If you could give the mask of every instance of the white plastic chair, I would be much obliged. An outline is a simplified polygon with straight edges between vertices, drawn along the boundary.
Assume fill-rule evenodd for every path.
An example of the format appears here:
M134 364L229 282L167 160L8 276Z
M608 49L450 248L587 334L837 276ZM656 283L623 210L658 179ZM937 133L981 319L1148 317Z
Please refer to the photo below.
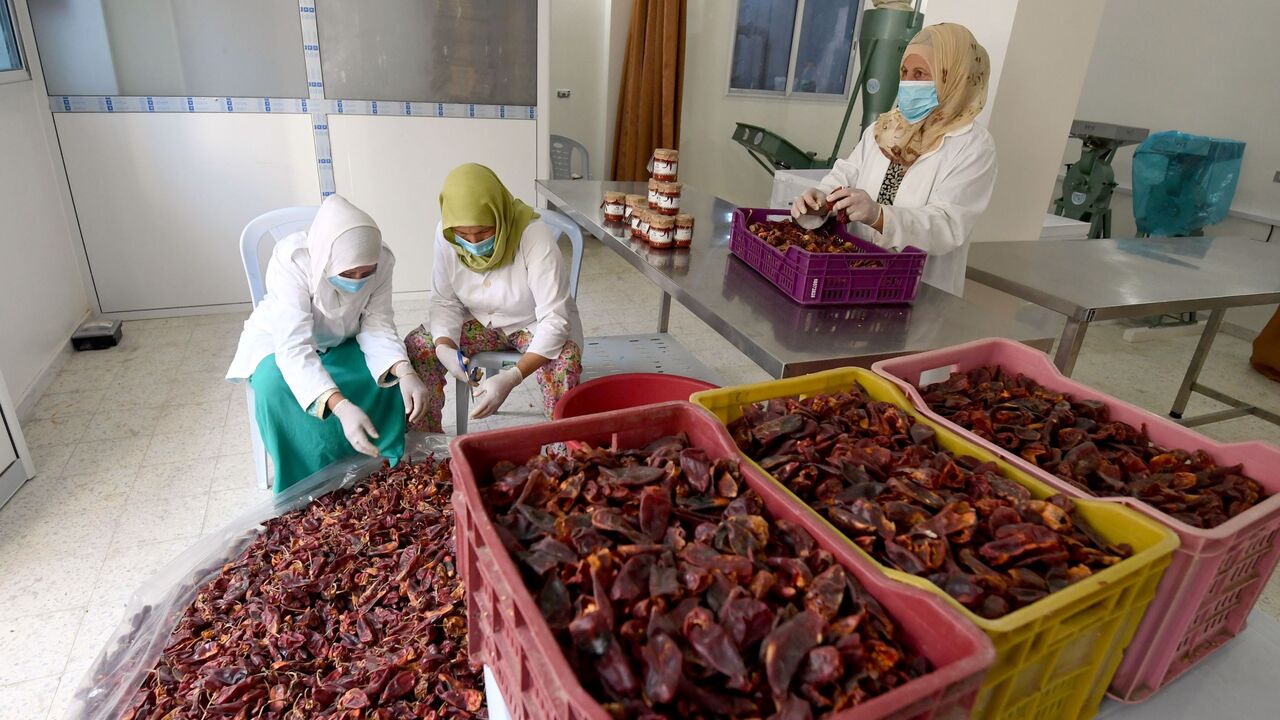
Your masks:
M269 241L268 249L274 246L277 242L291 234L308 229L319 208L315 206L297 206L270 211L255 218L246 225L240 237L240 251L250 291L252 305L255 309L266 294L260 259L264 244ZM245 386L251 437L253 458L258 485L262 489L270 489L266 451L256 421L254 394L250 383L246 381Z
M582 179L584 174L587 180L592 180L589 153L586 147L579 142L565 136L553 134L550 137L550 154L552 169L552 180ZM583 174L580 175L572 172L572 161L574 152L581 153Z
M571 266L569 274L570 295L576 298L584 246L582 231L578 224L563 214L552 210L538 209L539 218L569 238L571 246ZM498 372L507 367L515 365L523 354L515 351L479 352L471 358L471 365L485 369L486 375ZM455 379L456 435L464 435L467 431L470 394L468 384L461 380Z

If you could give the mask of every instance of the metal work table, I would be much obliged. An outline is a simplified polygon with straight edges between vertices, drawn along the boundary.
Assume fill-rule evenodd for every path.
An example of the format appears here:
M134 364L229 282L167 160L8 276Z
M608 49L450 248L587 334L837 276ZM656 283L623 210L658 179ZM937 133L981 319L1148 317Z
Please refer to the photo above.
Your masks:
M572 180L568 181L538 181L538 192L549 204L572 218L588 232L620 255L661 290L658 330L665 333L673 297L774 377L786 377L842 366L866 366L881 359L994 336L1011 338L1047 350L1056 331L1055 318L1044 316L1042 324L995 317L962 299L922 284L913 306L804 307L789 300L767 280L729 252L732 204L684 185L680 210L695 217L693 248L685 250L655 250L631 241L621 225L606 225L599 205L606 189L644 195L645 184ZM1007 317L1015 316L1012 304Z
M970 279L1061 313L1068 318L1053 361L1066 374L1072 374L1089 322L1207 310L1211 312L1169 414L1189 427L1251 414L1280 425L1280 416L1201 384L1197 379L1228 308L1280 303L1280 244L1262 243L1246 237L1189 237L978 243L969 248L967 275ZM1182 414L1193 391L1227 404L1231 409L1183 419Z

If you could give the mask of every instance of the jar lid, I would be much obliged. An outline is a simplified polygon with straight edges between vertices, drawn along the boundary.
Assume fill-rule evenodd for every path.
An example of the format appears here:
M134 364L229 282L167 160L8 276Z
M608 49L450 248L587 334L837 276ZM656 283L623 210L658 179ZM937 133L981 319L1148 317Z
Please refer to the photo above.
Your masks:
M683 213L675 216L675 220L678 225L683 224L687 224L692 225L694 219L692 215Z
M654 151L654 158L666 161L674 161L678 159L678 151L674 149L660 148Z
M639 205L647 203L647 198L643 195L629 194L625 196L626 200L626 204L633 207Z
M651 228L664 229L670 229L674 227L675 221L675 217L658 214L654 214L649 220Z
M648 187L650 191L656 190L662 181L652 178L648 182Z
M683 185L679 182L672 181L668 182L658 181L656 189L660 192L666 194L679 194Z
M615 191L604 191L604 200L612 202L620 202L624 201L626 197L626 193Z

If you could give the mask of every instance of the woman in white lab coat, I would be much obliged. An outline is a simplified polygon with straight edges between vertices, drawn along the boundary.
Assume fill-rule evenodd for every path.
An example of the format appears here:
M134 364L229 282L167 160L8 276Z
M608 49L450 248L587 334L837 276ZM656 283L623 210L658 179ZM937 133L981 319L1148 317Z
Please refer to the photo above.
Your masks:
M825 199L834 211L843 211L853 224L853 233L885 248L919 247L929 253L923 281L957 295L962 295L969 242L975 222L988 205L996 178L996 149L990 133L974 121L986 102L989 71L988 54L965 26L945 22L923 28L906 48L901 65L897 105L869 127L848 159L838 161L816 189L807 191L792 205L793 216L820 207Z
M425 411L426 387L413 371L394 325L392 305L393 258L372 218L341 197L333 194L324 201L308 231L288 236L275 245L265 275L266 295L246 322L227 378L234 382L249 380L255 395L255 417L265 447L274 462L276 493L354 451L377 457L381 455L395 465L403 454L406 414L415 419Z
M533 208L514 198L489 167L466 163L449 172L440 196L442 222L434 237L434 257L429 327L421 326L405 338L411 362L428 384L427 412L421 423L411 423L409 429L441 433L446 374L474 384L470 416L476 420L493 414L526 378L536 374L541 390L544 412L549 415L562 395L577 384L581 371L582 331L577 309L569 290L568 267L557 244L558 232L539 220ZM470 359L476 352L514 350L524 353L517 364L474 383Z

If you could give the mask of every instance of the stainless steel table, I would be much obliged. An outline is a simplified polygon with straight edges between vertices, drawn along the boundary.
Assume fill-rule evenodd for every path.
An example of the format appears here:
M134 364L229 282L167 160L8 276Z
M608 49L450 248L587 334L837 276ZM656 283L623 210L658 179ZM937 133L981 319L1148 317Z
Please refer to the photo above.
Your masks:
M619 254L661 290L658 330L666 331L671 298L675 299L774 377L787 377L835 367L871 364L877 360L992 336L1012 338L1048 350L1057 329L1049 312L1037 323L998 318L953 295L923 284L913 306L862 306L813 308L793 303L753 269L729 253L732 204L685 185L680 208L695 217L694 243L689 250L652 250L641 244L633 244L620 226L607 225L599 208L604 190L645 194L644 184L573 180L569 181L538 181L538 193L552 206L573 218L589 233Z
M1198 377L1228 308L1280 303L1280 243L1262 243L1246 237L1196 237L978 243L969 250L967 277L1068 316L1055 356L1055 364L1068 375L1073 371L1089 322L1206 310L1211 312L1169 414L1189 427L1251 414L1280 425L1280 416L1200 383ZM1231 409L1185 419L1181 416L1193 391L1228 405Z

